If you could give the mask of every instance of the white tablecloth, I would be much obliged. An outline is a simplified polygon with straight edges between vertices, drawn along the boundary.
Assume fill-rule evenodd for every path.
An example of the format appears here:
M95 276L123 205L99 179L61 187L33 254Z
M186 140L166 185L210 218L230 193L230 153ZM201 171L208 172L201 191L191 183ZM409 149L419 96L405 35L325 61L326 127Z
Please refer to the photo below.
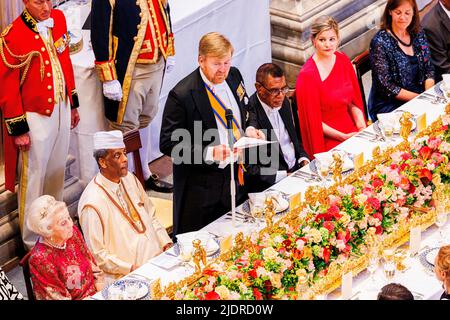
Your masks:
M172 22L175 40L176 64L173 70L165 75L160 97L158 114L149 126L151 136L150 161L161 156L159 149L159 137L163 108L169 92L178 82L197 67L198 43L202 35L212 31L220 32L229 38L235 50L232 64L239 68L243 76L249 94L254 93L255 72L260 65L271 60L269 0L170 0ZM106 129L106 121L103 114L102 89L94 69L94 56L89 44L91 34L87 31L83 31L84 46L81 52L71 56L75 73L76 84L80 99L80 125L72 132L70 153L76 157L77 161L72 169L72 174L79 177L84 183L88 183L98 169L92 155L92 136L94 132ZM82 6L80 15L82 23L89 12L90 5Z
M402 284L412 291L422 294L425 299L438 299L443 291L441 284L436 279L433 273L427 272L420 262L418 258L414 258L409 262L410 267L403 273L398 273L394 281ZM162 285L167 285L169 282L181 280L187 276L185 267L175 267L169 270L164 269L157 266L152 263L155 258L130 274L131 277L135 274L144 276L151 279L155 279L160 278ZM416 115L427 113L427 125L431 124L440 115L444 113L444 104L432 104L430 101L416 98L404 105L401 109L407 110ZM248 223L239 223L234 228L227 214L201 229L222 237L235 234L241 231L248 233L255 227ZM365 160L372 158L371 152L376 145L382 145L384 142L371 142L355 137L353 137L338 146L338 148L354 154L363 151ZM310 184L298 178L291 177L287 177L275 185L270 188L279 190L288 194L303 193ZM434 247L437 242L438 235L436 226L433 226L422 233L422 247L427 246ZM365 292L367 283L368 274L366 270L353 278L353 293L361 292ZM383 272L380 266L375 275L380 284L380 288L386 283L383 277ZM328 295L328 300L340 299L340 288ZM305 166L300 170L310 172L309 167ZM94 296L94 299L103 299L99 293ZM448 221L445 227L447 231L450 227L450 221ZM242 206L237 208L236 212L242 212ZM373 132L373 125L366 129ZM431 89L426 91L433 94L435 90ZM173 254L173 249L169 249L169 254ZM167 256L168 259L174 259L170 256ZM402 141L398 137L397 142ZM167 255L163 252L162 256Z

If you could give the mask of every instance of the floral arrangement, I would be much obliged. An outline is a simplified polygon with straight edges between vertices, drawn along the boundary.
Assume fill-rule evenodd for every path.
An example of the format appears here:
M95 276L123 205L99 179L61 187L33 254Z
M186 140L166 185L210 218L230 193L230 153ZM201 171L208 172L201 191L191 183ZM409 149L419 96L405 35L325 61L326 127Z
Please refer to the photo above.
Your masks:
M395 231L400 222L408 221L415 212L414 208L422 210L433 207L434 175L439 174L443 183L450 184L450 141L450 116L442 116L443 126L437 136L423 136L415 140L408 151L397 151L391 154L391 159L386 163L377 165L373 171L364 175L357 181L337 187L337 192L328 196L326 203L307 204L298 215L301 223L294 226L284 221L278 224L270 233L253 233L243 250L233 250L228 259L216 261L205 269L197 282L190 286L185 286L177 290L174 299L223 299L223 300L299 299L308 298L307 293L315 283L327 276L331 262L342 266L351 257L363 256L367 250L366 237L369 228L373 227L381 237Z

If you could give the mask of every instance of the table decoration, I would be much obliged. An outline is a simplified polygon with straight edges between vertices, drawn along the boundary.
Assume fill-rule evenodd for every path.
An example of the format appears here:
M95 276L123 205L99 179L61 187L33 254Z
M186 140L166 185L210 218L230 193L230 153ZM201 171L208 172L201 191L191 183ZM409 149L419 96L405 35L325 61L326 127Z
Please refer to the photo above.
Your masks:
M240 235L239 244L226 252L221 252L220 256L205 267L200 275L192 275L177 283L169 283L158 296L164 296L173 299L240 299L249 300L272 299L313 299L331 292L341 285L343 274L350 272L355 276L369 266L371 256L379 256L379 249L390 248L394 250L409 240L409 230L414 227L425 229L436 222L436 199L444 199L448 204L450 191L450 131L448 127L450 120L450 103L445 114L420 133L410 142L405 140L395 146L389 146L382 151L377 147L373 153L373 158L344 178L341 184L335 184L325 188L311 185L305 193L305 201L297 208L290 208L290 212L271 225L246 237Z

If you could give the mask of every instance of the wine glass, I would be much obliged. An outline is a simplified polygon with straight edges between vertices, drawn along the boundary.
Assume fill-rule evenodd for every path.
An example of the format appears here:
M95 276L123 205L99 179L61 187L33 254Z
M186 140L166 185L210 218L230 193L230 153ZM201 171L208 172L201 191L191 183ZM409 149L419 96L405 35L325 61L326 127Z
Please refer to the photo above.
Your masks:
M255 224L255 228L259 230L260 228L260 220L263 216L264 210L264 205L260 203L256 203L251 206L250 213L253 219L253 221Z
M192 253L193 249L191 245L180 241L178 242L177 242L179 249L179 257L181 261L181 264L187 272L188 271L188 267L192 267L189 264L189 263L192 258Z
M377 250L371 250L369 253L369 264L367 268L367 269L370 274L369 281L369 285L368 289L371 290L378 290L378 285L375 277L375 273L378 268L379 264L379 256Z
M328 176L331 170L331 161L328 159L320 159L322 160L317 159L316 163L318 168L317 169L318 173L321 178L323 187L326 187L327 185Z
M388 281L390 284L393 280L395 275L396 267L394 260L395 251L393 249L389 248L383 250L383 256L384 260L383 269L385 276Z
M444 244L444 230L443 226L446 224L447 220L447 212L446 214L445 210L439 209L438 210L435 223L438 228L439 232L439 238L438 245L441 246Z

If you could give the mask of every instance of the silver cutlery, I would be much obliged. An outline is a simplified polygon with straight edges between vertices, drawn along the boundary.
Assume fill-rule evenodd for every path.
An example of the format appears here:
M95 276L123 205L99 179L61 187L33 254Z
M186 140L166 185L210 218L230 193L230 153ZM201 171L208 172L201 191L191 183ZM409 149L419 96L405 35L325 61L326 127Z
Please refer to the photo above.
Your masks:
M312 173L308 173L303 171L297 171L297 172L293 174L293 176L298 178L305 179L306 182L317 181L321 181L321 178L317 175Z
M363 139L367 141L374 142L378 141L378 137L374 134L367 132L361 131L363 132L358 133L355 137Z

